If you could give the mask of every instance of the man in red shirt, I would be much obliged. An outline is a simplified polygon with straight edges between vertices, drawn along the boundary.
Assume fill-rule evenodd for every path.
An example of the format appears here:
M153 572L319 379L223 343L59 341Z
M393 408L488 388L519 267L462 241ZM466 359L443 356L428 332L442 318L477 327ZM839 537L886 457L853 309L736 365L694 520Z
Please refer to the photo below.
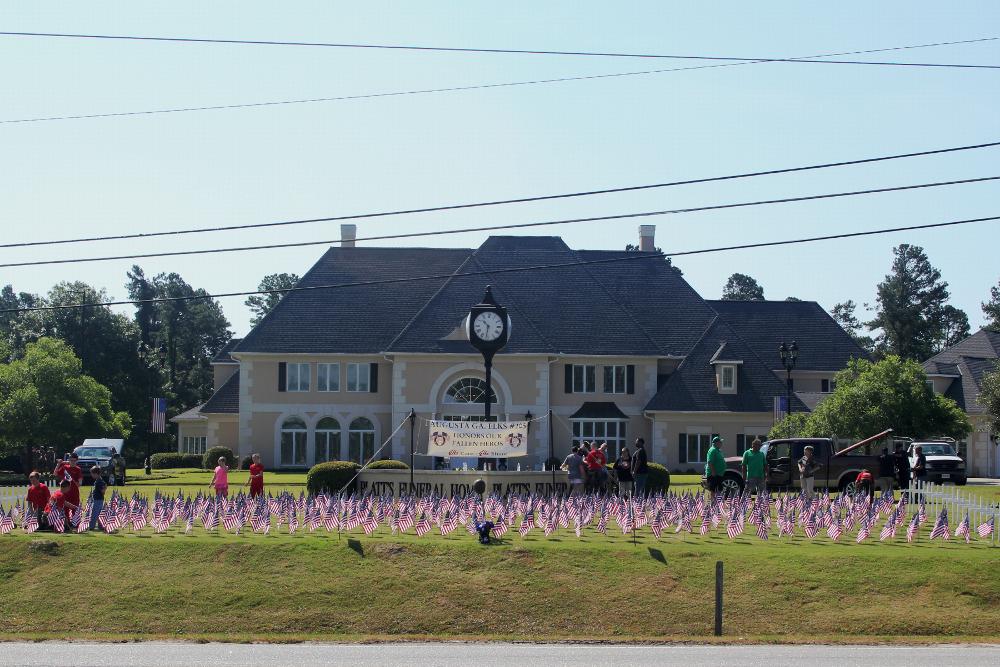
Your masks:
M264 482L263 478L264 468L260 462L261 458L259 453L252 454L252 462L249 468L249 476L248 481L250 489L249 492L250 497L255 497L263 495Z
M591 488L594 492L603 490L608 475L606 466L607 462L606 451L606 443L603 443L598 447L593 448L587 455L584 460L588 470L588 474Z
M79 511L79 505L71 501L69 495L73 483L69 481L63 480L60 485L60 489L54 492L51 496L48 503L47 512L60 511L68 522L72 511ZM77 493L80 491L77 486Z
M80 506L80 487L83 477L82 469L78 465L79 456L75 453L70 453L68 461L61 461L56 467L53 473L57 480L61 481L66 480L70 482L70 488L66 494L66 500L75 506Z
M44 515L45 509L50 499L50 493L48 487L40 482L40 476L37 471L31 473L29 476L30 485L26 497L28 507L26 509L35 513L39 526L44 525Z

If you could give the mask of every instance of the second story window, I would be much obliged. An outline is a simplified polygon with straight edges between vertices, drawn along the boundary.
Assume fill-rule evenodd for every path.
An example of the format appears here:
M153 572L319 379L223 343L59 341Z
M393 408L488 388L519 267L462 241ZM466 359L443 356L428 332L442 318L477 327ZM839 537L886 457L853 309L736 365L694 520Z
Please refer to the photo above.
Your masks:
M572 367L572 393L594 393L596 389L596 367L592 365L573 364Z
M317 390L321 392L336 392L340 390L340 363L319 363L317 366Z
M378 363L349 363L347 366L347 392L367 392L374 393L378 391L377 382L377 375Z
M635 393L634 384L635 365L612 365L603 367L603 387L604 393L625 394L631 394Z
M724 365L720 367L719 384L719 388L720 392L729 393L734 393L736 390L736 367L732 365Z
M836 389L836 381L831 379L825 379L825 378L821 380L821 393L833 393Z
M290 392L305 392L309 391L310 385L310 364L306 363L287 363L287 370L286 390Z

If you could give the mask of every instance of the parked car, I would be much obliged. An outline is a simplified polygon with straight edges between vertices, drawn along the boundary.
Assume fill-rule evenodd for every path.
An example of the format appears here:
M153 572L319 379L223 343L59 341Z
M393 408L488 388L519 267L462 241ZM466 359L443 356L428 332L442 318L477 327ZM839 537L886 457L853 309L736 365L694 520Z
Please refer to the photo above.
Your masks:
M920 446L926 459L927 467L927 475L926 480L935 483L952 482L956 485L965 485L967 481L966 464L957 454L951 442L939 441L928 441L920 442L916 441L909 444L907 452L910 461L911 469L916 461L915 447Z
M797 463L802 456L805 446L810 445L814 448L814 459L823 466L815 474L815 485L817 489L824 487L849 493L854 492L856 478L860 471L866 468L874 474L878 471L878 456L852 452L837 454L834 440L827 438L792 438L767 441L760 446L768 465L767 487L771 489L793 489L802 488ZM723 481L723 491L727 493L741 493L746 483L741 468L742 456L726 458L727 469Z
M80 458L78 464L84 472L83 479L84 484L91 483L90 469L96 465L102 470L102 477L108 482L123 485L125 480L122 474L118 480L114 476L114 463L112 457L112 448L123 457L124 439L86 439L82 445L74 449L74 453Z

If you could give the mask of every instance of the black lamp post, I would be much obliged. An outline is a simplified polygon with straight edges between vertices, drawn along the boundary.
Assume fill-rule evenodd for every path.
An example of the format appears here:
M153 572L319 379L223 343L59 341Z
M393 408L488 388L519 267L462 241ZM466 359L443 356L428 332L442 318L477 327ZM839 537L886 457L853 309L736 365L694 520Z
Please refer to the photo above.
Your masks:
M792 411L791 397L792 395L792 382L791 373L795 366L798 354L798 347L796 342L792 341L790 345L786 345L783 341L779 347L779 355L786 372L786 415L791 415Z
M471 344L482 354L484 361L486 389L484 412L486 422L490 419L492 388L491 377L493 356L508 343L511 327L511 323L506 309L498 304L493 297L491 286L487 286L482 302L472 307L466 321L466 333Z

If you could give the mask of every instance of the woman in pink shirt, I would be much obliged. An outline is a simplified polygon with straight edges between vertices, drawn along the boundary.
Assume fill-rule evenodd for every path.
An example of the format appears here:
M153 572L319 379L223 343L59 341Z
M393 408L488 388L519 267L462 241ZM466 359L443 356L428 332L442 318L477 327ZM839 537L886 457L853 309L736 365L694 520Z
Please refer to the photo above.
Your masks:
M228 468L225 457L221 457L217 460L219 465L215 468L213 478L209 486L215 489L217 497L228 497Z

